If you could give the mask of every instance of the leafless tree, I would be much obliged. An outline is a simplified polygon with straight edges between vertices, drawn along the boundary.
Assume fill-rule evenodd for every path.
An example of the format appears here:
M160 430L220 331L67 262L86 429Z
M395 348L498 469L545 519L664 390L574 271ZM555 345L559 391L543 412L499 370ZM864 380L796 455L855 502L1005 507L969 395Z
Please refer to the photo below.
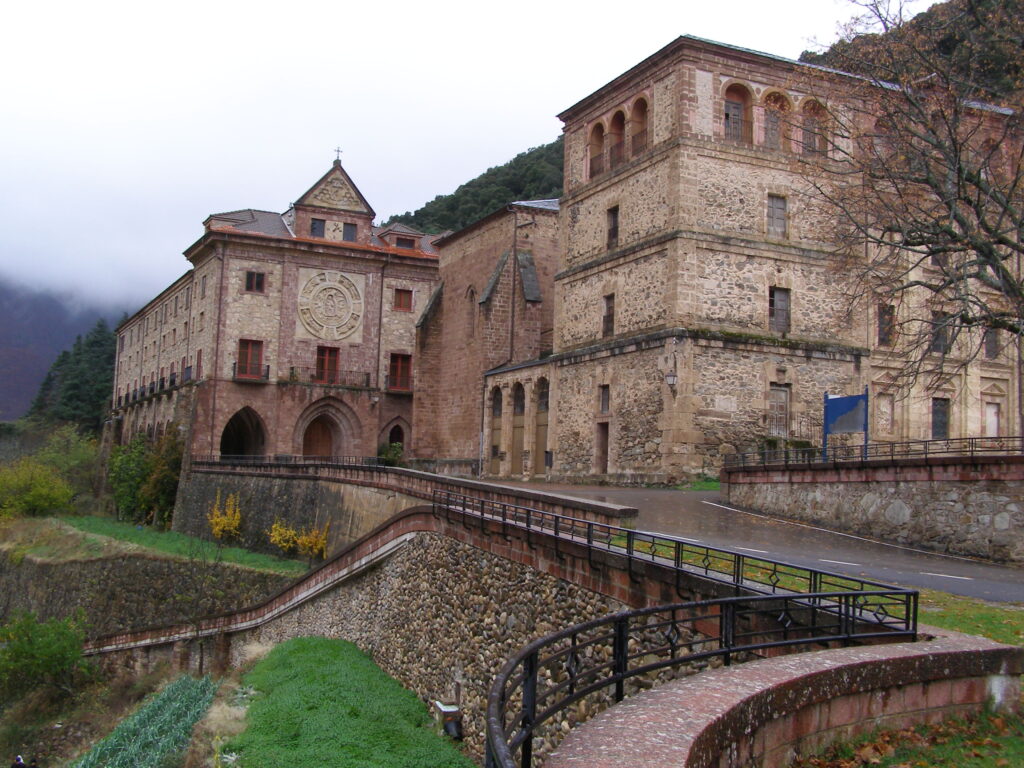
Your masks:
M907 21L900 1L858 0L859 16L822 60L830 69L809 69L808 92L824 78L829 87L823 120L804 117L793 129L802 131L802 156L813 193L835 216L838 247L859 278L850 290L860 311L871 313L874 342L898 361L904 384L940 385L979 356L991 357L1024 337L1024 176L1021 97L1024 92L1024 9L1020 0L954 0Z

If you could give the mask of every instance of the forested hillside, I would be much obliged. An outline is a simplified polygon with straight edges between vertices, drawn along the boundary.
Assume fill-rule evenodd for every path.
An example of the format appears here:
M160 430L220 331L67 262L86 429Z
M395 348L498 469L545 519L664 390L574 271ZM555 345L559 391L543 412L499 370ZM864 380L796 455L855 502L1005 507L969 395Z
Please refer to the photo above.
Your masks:
M117 310L104 310L94 307L77 307L68 298L52 293L23 288L0 279L0 328L4 329L0 342L0 421L9 421L22 417L29 407L49 367L61 351L67 349L78 335L84 334L102 317L113 320L122 313Z
M806 51L799 57L802 61L887 80L893 79L893 62L883 62L877 55L878 46L884 45L897 34L926 40L932 51L917 49L911 45L904 46L907 53L900 69L911 80L931 75L934 65L933 54L976 86L975 98L998 102L1024 93L1024 42L997 20L1004 14L1020 17L1024 12L1024 0L950 0L944 3L937 3L908 22L900 29L878 34L848 34L822 53ZM936 41L930 31L936 29L943 31ZM929 29L929 34L918 34Z
M462 185L452 194L438 196L416 211L394 216L385 223L401 222L424 232L437 233L449 230L459 230L511 202L519 200L559 198L562 193L563 153L563 141L560 136L556 141L521 153L504 165L488 169L485 173Z

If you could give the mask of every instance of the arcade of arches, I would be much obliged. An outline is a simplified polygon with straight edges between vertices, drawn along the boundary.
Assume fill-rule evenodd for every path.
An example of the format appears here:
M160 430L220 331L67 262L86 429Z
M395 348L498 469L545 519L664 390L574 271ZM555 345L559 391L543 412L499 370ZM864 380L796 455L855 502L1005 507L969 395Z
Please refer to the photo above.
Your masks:
M547 445L550 389L548 379L542 377L532 381L512 381L493 386L489 393L489 453L485 468L490 475L532 476L543 475L550 459L550 452Z

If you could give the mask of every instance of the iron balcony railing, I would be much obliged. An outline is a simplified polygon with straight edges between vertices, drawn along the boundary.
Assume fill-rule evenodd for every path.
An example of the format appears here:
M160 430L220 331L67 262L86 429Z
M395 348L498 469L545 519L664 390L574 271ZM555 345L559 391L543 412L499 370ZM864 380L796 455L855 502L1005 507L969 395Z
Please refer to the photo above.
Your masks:
M753 144L753 123L749 120L736 118L729 116L724 120L723 136L725 140L747 144Z
M904 625L884 628L864 614L865 602L903 599L907 594L903 589L796 595L735 597L654 607L619 613L573 626L534 641L511 658L499 672L489 692L486 719L486 768L531 768L535 751L541 752L562 734L556 725L563 720L578 722L660 679L667 671L685 666L692 672L707 666L717 656L725 665L774 653L835 646L881 637L893 640L915 639L916 592L909 595ZM835 609L826 612L814 607L826 603ZM586 709L573 706L588 698Z
M259 381L269 381L269 365L263 365L256 363L244 363L234 362L232 369L232 377L236 380Z
M387 391L394 392L411 393L413 390L413 380L411 375L394 376L389 374L385 378L385 387Z
M487 500L438 488L431 494L434 515L448 515L455 512L478 519L482 529L489 520L500 525L504 536L509 527L525 530L528 537L534 531L588 546L589 550L600 550L625 557L628 573L633 577L636 563L649 562L675 570L677 594L684 595L683 582L688 577L697 576L755 594L820 594L853 592L864 593L879 591L898 596L870 605L863 603L858 607L867 609L889 628L904 631L916 626L916 592L897 588L883 583L806 567L716 547L680 538L619 527L595 521L582 520L513 504Z
M632 145L631 149L634 156L638 155L646 151L648 144L648 131L646 128L635 132L631 138Z
M336 386L366 388L370 387L370 372L338 370L327 367L291 367L290 372L290 380L327 386Z
M724 463L725 469L756 469L767 466L778 466L871 461L890 461L948 456L970 457L988 455L1003 455L1024 452L1024 436L1006 437L976 437L933 440L850 445L809 448L768 450L752 453L726 455Z
M613 169L622 164L625 158L625 149L626 145L624 140L621 140L610 145L608 149L609 155L609 166Z
M589 162L589 176L592 179L604 173L605 165L604 153L602 152L591 156Z

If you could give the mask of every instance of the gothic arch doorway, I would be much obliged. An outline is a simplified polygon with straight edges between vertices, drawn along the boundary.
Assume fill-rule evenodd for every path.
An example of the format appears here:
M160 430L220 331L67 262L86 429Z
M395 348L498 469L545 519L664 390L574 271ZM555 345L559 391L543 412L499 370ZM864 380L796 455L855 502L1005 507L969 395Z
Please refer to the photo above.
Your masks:
M266 434L262 420L255 410L247 406L236 412L226 424L222 433L220 444L220 452L222 456L257 456L265 454Z
M389 430L388 439L389 444L399 443L404 447L405 441L405 433L401 425L396 424Z
M336 423L326 415L322 414L312 420L305 429L303 436L303 455L309 457L327 457L335 455L335 433L337 429Z

